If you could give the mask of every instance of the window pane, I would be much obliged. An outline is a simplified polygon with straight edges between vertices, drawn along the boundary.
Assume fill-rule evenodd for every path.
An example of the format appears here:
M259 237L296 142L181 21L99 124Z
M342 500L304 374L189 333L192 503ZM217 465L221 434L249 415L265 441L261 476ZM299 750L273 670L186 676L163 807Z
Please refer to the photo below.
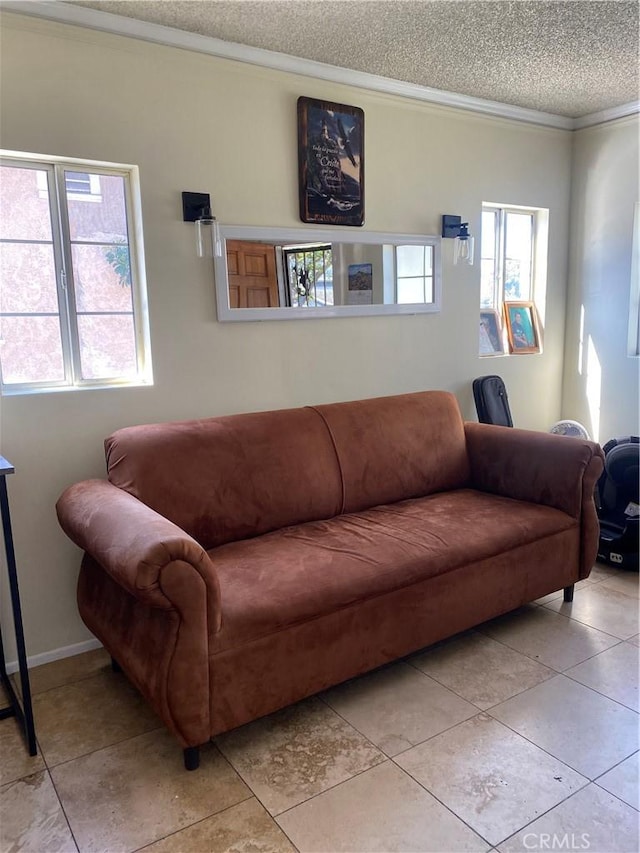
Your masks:
M494 304L495 300L495 261L491 259L483 259L481 261L481 298L480 303L482 308L491 308L498 307Z
M317 305L333 305L333 282L332 253L331 249L323 246L303 251L297 251L293 249L283 248L283 256L286 264L290 297L290 305L298 307L311 307Z
M86 194L81 198L69 197L69 179L78 173L65 171L65 183L68 189L67 202L69 217L70 235L71 241L104 242L112 242L116 243L127 242L127 226L124 179L120 176L100 175L88 175L95 187L99 187L100 194Z
M58 313L58 308L56 275L52 244L0 243L0 267L2 278L0 290L0 313Z
M497 213L492 211L485 211L482 213L481 232L481 255L483 259L495 259L496 247L495 248L496 234L496 219Z
M425 275L428 276L433 276L433 270L434 248L431 246L424 246L424 253Z
M103 379L116 378L123 379L136 377L137 369L135 339L133 315L78 315L78 329L80 348L82 379Z
M9 166L1 166L0 171L0 239L19 239L51 241L52 237L47 179L47 171Z
M527 300L531 298L532 239L532 216L528 214L506 213L505 271L504 295L505 301L514 300Z
M423 276L425 273L425 251L423 246L396 246L397 268L397 277L408 277Z
M127 245L109 246L76 244L71 247L77 312L89 311L132 312L132 292L130 271L129 252Z
M2 365L2 379L4 383L11 384L33 382L62 381L65 377L58 316L48 317L26 317L0 317L0 357Z
M495 308L499 307L497 303L497 295L496 278L497 274L496 253L496 225L497 213L493 211L484 211L482 214L481 235L481 307Z
M69 171L65 171L65 185L68 192L82 194L91 194L91 179L88 173Z
M397 284L397 300L398 304L404 304L423 303L425 300L425 279L421 277L398 279Z
M316 301L318 305L326 305L330 306L334 304L333 297L333 285L331 276L331 270L328 269L329 277L316 279L315 286Z

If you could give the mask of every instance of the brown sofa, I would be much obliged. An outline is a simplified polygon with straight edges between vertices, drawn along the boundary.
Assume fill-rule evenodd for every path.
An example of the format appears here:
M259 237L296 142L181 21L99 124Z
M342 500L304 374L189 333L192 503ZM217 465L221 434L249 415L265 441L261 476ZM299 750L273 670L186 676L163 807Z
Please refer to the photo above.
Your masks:
M77 586L80 615L180 742L188 769L198 766L200 745L221 733L561 588L570 601L575 581L587 577L597 552L598 526L592 492L603 465L601 448L590 441L463 421L454 395L435 391L296 409L124 428L106 440L108 481L90 480L69 487L57 502L58 517L65 532L85 553Z

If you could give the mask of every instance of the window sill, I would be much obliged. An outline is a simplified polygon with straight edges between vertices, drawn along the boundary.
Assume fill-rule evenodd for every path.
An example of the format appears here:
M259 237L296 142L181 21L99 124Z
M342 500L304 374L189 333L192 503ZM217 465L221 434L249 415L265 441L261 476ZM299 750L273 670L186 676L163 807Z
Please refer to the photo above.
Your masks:
M150 388L154 385L153 380L136 380L129 382L118 382L84 385L65 385L50 387L28 387L22 386L14 388L8 387L3 388L0 396L7 397L27 396L49 394L57 394L63 392L79 392L111 390L127 389L132 388Z

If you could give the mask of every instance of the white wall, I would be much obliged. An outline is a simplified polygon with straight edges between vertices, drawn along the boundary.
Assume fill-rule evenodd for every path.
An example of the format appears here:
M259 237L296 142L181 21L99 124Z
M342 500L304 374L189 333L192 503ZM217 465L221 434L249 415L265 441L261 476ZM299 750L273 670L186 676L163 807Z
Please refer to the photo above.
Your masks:
M67 484L104 473L102 441L112 430L128 424L358 398L433 388L454 390L467 417L475 418L470 382L478 375L497 372L505 377L516 425L546 430L560 415L566 291L571 139L569 132L485 117L35 19L4 14L2 34L1 146L5 149L136 164L140 167L155 384L153 388L70 392L3 398L1 411L2 451L18 468L9 482L29 655L84 641L88 636L76 613L75 587L80 555L58 527L53 504ZM365 112L366 230L438 234L442 213L461 214L478 234L482 200L550 208L549 278L543 355L478 359L479 267L453 267L451 240L443 245L443 307L442 314L288 322L218 324L211 264L195 258L193 227L181 221L181 190L210 192L218 218L228 224L298 226L296 101L300 94L360 106Z
M637 116L577 132L574 137L571 219L571 252L568 303L562 417L578 420L586 426L591 436L603 443L614 437L639 433L639 376L640 358L628 356L628 333L631 281L632 240L634 208L639 198L639 125Z

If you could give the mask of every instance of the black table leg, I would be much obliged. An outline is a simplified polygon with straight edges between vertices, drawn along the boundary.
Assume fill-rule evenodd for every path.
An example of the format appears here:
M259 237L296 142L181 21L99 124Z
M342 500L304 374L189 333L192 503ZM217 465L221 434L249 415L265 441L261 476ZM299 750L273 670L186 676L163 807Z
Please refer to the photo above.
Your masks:
M22 699L21 703L6 670L2 634L0 628L0 676L12 706L0 710L0 719L15 716L24 734L30 755L36 756L37 748L25 644L15 556L6 483L6 475L12 473L15 469L0 455L0 505L12 608L16 640Z

